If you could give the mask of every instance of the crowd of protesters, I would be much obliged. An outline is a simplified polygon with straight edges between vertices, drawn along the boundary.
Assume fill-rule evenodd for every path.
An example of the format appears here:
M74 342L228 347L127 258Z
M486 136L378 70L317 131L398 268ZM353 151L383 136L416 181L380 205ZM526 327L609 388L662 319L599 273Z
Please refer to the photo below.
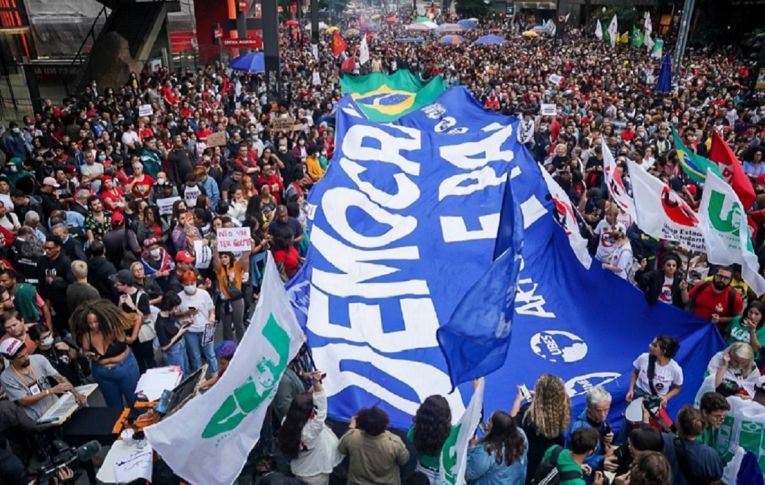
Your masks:
M0 303L4 333L0 351L7 360L1 377L4 395L23 410L22 418L37 419L54 397L89 379L97 382L108 406L131 404L140 373L158 365L177 365L187 374L207 363L210 375L204 387L213 386L233 355L257 298L266 252L271 251L285 281L296 274L310 245L304 197L323 175L335 149L333 110L340 97L341 62L349 55L332 56L329 36L322 39L316 60L300 28L282 32L281 99L269 98L263 74L236 73L219 64L193 69L134 73L126 85L114 89L88 84L81 93L8 125L0 140ZM618 483L711 483L721 479L724 462L710 446L732 395L765 406L765 389L758 368L765 363L763 317L765 306L741 279L740 267L710 268L703 255L642 233L610 200L603 172L602 136L626 175L626 160L633 160L672 186L691 206L697 206L702 190L680 170L669 129L676 126L685 144L704 156L714 129L733 147L759 196L751 216L757 225L765 221L765 166L762 162L765 109L752 92L752 68L735 48L690 49L669 96L653 91L660 62L643 48L609 45L572 28L555 38L523 38L518 33L539 21L519 16L518 26L504 19L482 21L461 46L445 46L430 38L414 44L400 24L384 25L370 37L371 62L353 66L354 73L408 69L425 80L441 73L450 85L465 85L486 108L521 117L520 140L554 176L580 210L582 233L589 239L591 252L608 268L631 278L644 292L649 303L681 306L716 325L731 346L709 363L713 386L702 398L700 411L687 404L676 417L677 439L655 417L683 386L683 371L673 359L679 347L673 336L657 336L644 355L636 356L627 399L655 400L632 426L614 430L607 421L612 397L600 386L588 392L586 411L574 417L562 379L543 374L529 396L520 391L512 409L493 411L470 446L466 475L470 484L530 483L558 470L560 484L603 483L614 472ZM405 438L387 430L388 417L379 407L360 410L341 439L325 424L327 404L319 373L297 360L279 385L268 443L290 464L287 472L310 484L327 484L335 467L348 455L347 483L398 484L411 454L417 468L407 483L438 483L441 449L453 434L449 404L439 395L423 401ZM251 246L240 253L217 252L217 228L248 227ZM487 32L503 34L511 41L495 46L476 46L470 41ZM283 131L272 128L277 119L292 119L298 127ZM540 116L541 104L556 104L556 116ZM765 231L755 231L755 248L762 247ZM340 29L360 26L347 18ZM143 105L151 105L151 114L138 114Z

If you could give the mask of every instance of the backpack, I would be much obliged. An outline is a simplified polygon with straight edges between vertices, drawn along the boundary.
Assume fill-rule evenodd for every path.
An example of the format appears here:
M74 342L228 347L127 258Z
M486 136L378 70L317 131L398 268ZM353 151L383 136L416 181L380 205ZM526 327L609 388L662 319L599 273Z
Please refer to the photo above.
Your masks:
M729 286L728 299L728 303L726 311L733 313L735 306L735 298L738 291L733 288ZM702 283L696 295L697 296L707 289L712 283L712 282L707 281ZM693 308L690 304L695 305L695 298L692 298L690 302L689 301L689 307Z
M564 481L578 479L582 477L581 471L572 471L561 473L558 469L558 458L564 447L558 445L552 452L549 463L540 463L537 468L533 478L529 483L533 485L556 485Z

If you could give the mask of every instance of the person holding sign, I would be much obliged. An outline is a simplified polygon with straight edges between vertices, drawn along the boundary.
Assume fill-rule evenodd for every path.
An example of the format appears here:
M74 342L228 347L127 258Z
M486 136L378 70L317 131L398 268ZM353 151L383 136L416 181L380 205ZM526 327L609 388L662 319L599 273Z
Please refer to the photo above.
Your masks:
M212 263L219 291L219 296L223 304L223 312L222 319L224 340L240 341L244 334L244 295L242 287L243 281L249 280L248 271L250 252L249 246L237 259L231 252L218 252L217 245L213 253Z

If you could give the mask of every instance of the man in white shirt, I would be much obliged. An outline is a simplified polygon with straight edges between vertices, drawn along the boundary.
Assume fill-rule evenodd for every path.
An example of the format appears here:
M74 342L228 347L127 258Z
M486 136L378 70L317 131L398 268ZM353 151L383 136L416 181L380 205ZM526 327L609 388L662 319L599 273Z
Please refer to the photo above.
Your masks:
M184 290L179 295L181 302L179 308L181 318L191 318L192 322L184 336L186 346L190 353L190 371L192 372L201 367L201 358L203 353L208 364L210 375L217 375L217 363L214 352L213 343L215 328L215 306L212 299L207 291L197 287L197 276L193 271L186 271L180 278Z

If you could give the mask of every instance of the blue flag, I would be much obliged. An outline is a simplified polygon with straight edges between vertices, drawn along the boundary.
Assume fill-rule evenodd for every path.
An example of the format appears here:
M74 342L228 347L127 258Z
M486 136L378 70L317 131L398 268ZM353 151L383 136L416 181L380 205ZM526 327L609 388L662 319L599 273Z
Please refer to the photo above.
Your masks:
M451 381L453 386L487 375L504 365L511 337L513 311L517 282L521 266L521 251L523 244L523 221L518 203L512 192L512 184L509 179L505 184L505 191L499 229L495 249L495 260L489 269L467 293L455 310L447 324L440 327L437 333L438 340L447 362Z
M510 409L515 385L532 386L543 372L562 377L571 396L575 414L583 408L585 391L601 383L613 394L612 417L621 416L634 359L644 352L655 335L666 334L677 336L682 346L676 359L686 372L681 394L670 402L670 412L693 400L710 357L724 345L712 324L664 303L648 306L642 293L624 280L594 264L586 270L576 258L563 228L556 221L556 206L537 165L517 139L518 120L484 110L463 87L449 89L434 102L387 125L368 121L352 100L342 99L337 110L337 151L325 176L308 196L310 247L305 265L288 286L296 310L303 323L317 366L333 378L325 380L331 417L348 420L362 407L378 405L388 412L393 427L407 429L420 403L431 394L444 394L458 417L470 394L469 384L461 384L452 392L451 373L436 336L487 272L502 270L504 261L493 257L494 250L515 245L497 230L519 225L500 223L507 177L512 173L512 194L522 215L523 231L522 264L515 292L512 337L504 364L486 378L485 409ZM507 296L514 278L506 265L500 288L490 290ZM499 312L491 327L496 330Z
M663 57L662 64L655 89L657 93L667 94L671 91L672 77L671 56L668 54Z

